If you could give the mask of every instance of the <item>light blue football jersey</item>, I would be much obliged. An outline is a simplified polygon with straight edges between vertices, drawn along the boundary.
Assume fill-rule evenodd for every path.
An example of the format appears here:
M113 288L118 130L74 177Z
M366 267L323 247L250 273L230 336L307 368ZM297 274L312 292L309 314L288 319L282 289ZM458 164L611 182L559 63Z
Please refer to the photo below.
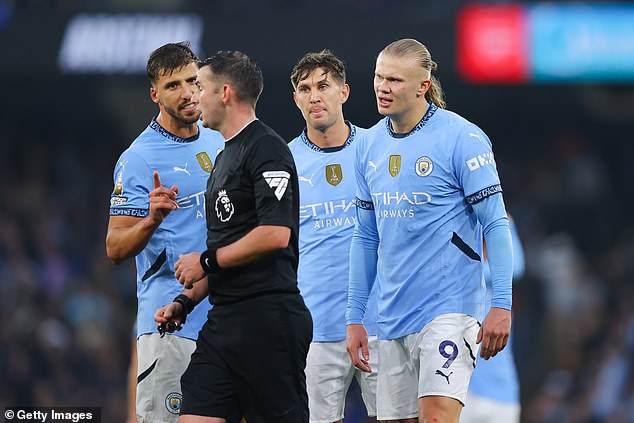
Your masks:
M512 349L513 330L505 348L496 355L488 360L478 358L476 367L470 381L469 390L471 394L501 402L518 404L520 400L519 382ZM513 247L513 260L514 264L513 277L514 283L523 276L525 259L523 250L515 224L511 221L510 225ZM488 312L491 307L491 299L492 295L488 262L485 260L483 269L487 286L485 308Z
M158 308L171 302L173 298L182 292L183 287L174 277L174 264L180 255L192 252L203 252L206 248L206 222L204 206L204 194L207 181L217 155L224 147L224 139L219 132L204 128L199 124L199 135L185 139L172 135L153 120L150 124L121 155L114 169L114 188L110 202L110 215L145 217L149 214L149 192L153 190L153 171L158 170L162 185L167 187L178 186L177 202L179 207L168 215L152 236L146 246L136 257L138 310L137 321L137 336L158 331L153 317ZM199 331L206 319L210 305L208 301L202 301L188 317L181 331L175 332L176 335L196 340Z
M482 249L482 227L470 205L502 191L490 140L478 127L452 112L438 108L432 104L416 127L407 134L396 134L392 132L389 118L384 118L371 128L359 144L356 162L358 188L357 195L362 207L373 207L379 239L377 271L378 295L378 335L380 339L393 339L418 332L436 316L449 313L464 313L483 321L485 289L480 258Z
M355 146L366 131L349 123L350 135L342 147L322 149L308 139L306 131L289 143L297 168L300 192L300 213L298 285L305 302L313 317L313 341L319 342L338 341L345 339L346 335L345 313L347 304L350 244L355 223L355 199L356 187L354 165ZM364 318L364 323L369 335L376 335L376 289L370 295Z

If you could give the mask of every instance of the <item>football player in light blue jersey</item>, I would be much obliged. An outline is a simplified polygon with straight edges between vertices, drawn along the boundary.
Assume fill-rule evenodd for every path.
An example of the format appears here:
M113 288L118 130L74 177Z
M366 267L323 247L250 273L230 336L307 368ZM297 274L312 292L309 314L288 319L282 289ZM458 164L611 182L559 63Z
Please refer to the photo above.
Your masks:
M467 400L460 419L460 423L519 423L521 410L520 401L519 381L512 351L512 334L505 349L501 351L491 360L478 362L470 382ZM513 284L524 275L525 264L524 253L515 224L511 218L510 223L513 247ZM484 250L484 273L487 286L486 307L487 311L491 304L491 277L486 256L486 244Z
M300 222L298 283L303 297L313 317L313 339L308 353L306 371L310 418L310 422L329 423L342 421L346 395L353 377L357 379L369 416L376 416L376 383L377 367L375 363L371 373L364 373L354 367L346 351L345 340L346 335L345 312L347 301L349 267L348 258L355 220L355 195L356 189L354 165L355 147L365 131L344 120L342 107L348 98L350 89L346 81L344 63L328 50L305 54L292 69L291 80L294 90L294 99L306 122L305 130L289 144L297 167L300 192ZM371 338L373 348L376 343L376 297L372 295L363 321Z
M192 97L196 89L197 58L186 42L166 44L153 52L148 61L147 72L151 82L150 97L159 106L159 114L122 154L114 169L114 188L110 203L110 217L106 241L107 255L116 264L136 255L138 309L137 328L138 371L136 405L139 422L177 421L181 400L180 377L187 365L200 329L211 306L207 303L191 311L192 305L204 296L193 289L181 294L183 288L174 276L174 264L181 253L206 250L206 227L204 205L204 190L216 156L224 146L224 140L220 133L202 127L198 123L200 112ZM155 310L176 299L190 313L180 331L161 338L154 320Z
M357 220L350 253L350 284L346 317L348 351L356 367L367 370L368 350L362 320L369 291L375 279L378 286L378 326L380 371L377 390L377 417L382 420L413 422L458 422L480 343L480 357L488 360L506 345L510 333L512 258L510 229L502 197L502 191L489 139L477 126L446 109L440 84L430 73L437 67L425 46L413 39L402 39L388 45L377 57L374 85L378 109L385 118L372 128L358 146L356 160L357 182ZM487 244L492 277L492 307L483 321L485 292L481 261L483 233Z

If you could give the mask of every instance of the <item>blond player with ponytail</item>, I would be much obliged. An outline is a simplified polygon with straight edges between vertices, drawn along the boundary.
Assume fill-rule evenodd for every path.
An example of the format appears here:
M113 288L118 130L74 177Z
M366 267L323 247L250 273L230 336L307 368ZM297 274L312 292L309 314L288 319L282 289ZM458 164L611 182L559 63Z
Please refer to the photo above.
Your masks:
M479 127L445 108L444 92L433 73L437 66L426 47L415 39L403 39L391 43L380 52L376 62L374 85L378 112L385 117L370 129L358 145L355 165L357 186L356 223L350 250L350 272L347 312L347 349L354 366L370 372L367 334L363 322L369 291L377 284L378 304L379 373L377 387L377 418L382 421L413 423L417 422L458 423L478 354L486 360L500 352L508 341L511 324L511 283L513 264L510 230L491 142ZM485 316L485 288L481 261L483 236L486 241L492 284L492 307Z

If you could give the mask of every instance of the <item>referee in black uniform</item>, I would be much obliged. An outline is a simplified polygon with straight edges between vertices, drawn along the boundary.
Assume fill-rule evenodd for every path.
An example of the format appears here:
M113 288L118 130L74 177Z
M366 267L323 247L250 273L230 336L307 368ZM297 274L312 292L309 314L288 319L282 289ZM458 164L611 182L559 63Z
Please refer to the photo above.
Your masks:
M202 330L188 368L182 377L183 403L179 422L238 423L243 415L249 423L308 423L308 404L304 371L307 353L312 336L312 320L297 287L299 204L297 175L293 159L285 141L274 131L256 118L255 106L263 87L263 78L258 65L243 52L221 51L201 63L198 73L199 92L193 99L199 101L203 125L221 132L226 141L224 151L218 156L206 189L207 248L206 252L182 255L175 265L176 278L188 288L207 275L210 301L214 305ZM182 304L183 309L190 309L194 304Z

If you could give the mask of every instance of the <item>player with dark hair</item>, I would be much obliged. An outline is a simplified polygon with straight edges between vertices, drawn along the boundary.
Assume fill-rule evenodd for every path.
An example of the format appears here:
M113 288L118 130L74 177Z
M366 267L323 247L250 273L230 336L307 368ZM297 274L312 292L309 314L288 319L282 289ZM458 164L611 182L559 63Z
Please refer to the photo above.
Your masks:
M202 330L189 366L182 377L183 405L180 422L238 422L243 415L248 422L308 423L308 405L304 369L312 332L312 320L297 287L299 205L297 174L291 154L284 140L256 117L255 107L263 86L263 78L259 67L250 57L238 51L222 51L204 61L198 70L199 99L203 125L220 131L225 139L225 149L219 156L206 189L207 249L201 254L195 252L181 256L175 267L175 275L186 288L197 285L207 276L210 299L214 305Z
M301 293L313 317L313 339L307 357L306 375L311 423L342 422L346 395L353 378L358 382L368 415L376 416L376 379L378 364L373 360L371 373L363 372L353 366L346 351L345 311L348 288L348 255L355 221L354 202L356 188L354 167L355 147L365 130L344 120L343 105L348 99L350 89L346 81L344 63L329 50L305 54L292 69L291 82L294 89L293 97L306 122L305 130L289 144L297 166L300 192L300 223L298 280ZM378 352L374 351L376 343L376 299L373 294L364 319L365 327L372 336L369 342L374 358L378 359Z
M217 132L201 127L198 123L200 112L194 96L198 89L196 85L197 58L186 42L166 44L152 52L146 67L151 84L150 97L159 107L158 115L119 158L114 170L114 187L110 203L110 216L106 240L107 255L116 264L136 255L138 309L137 326L138 375L137 380L136 413L140 422L176 422L181 404L180 378L195 347L195 342L210 306L206 304L193 311L180 331L161 338L154 320L155 310L178 296L182 300L195 295L192 291L181 295L182 288L174 276L174 266L179 254L191 251L205 251L204 189L218 151L224 147L222 136Z
M490 140L480 128L454 113L447 111L439 82L432 74L436 67L427 48L415 39L402 39L392 43L382 50L376 61L374 86L378 111L386 117L369 130L357 148L357 220L350 251L350 284L347 312L347 348L354 364L367 372L369 355L362 319L369 291L375 280L378 285L378 329L380 370L377 391L377 415L379 419L406 422L457 422L465 400L479 342L481 358L487 359L497 354L507 344L511 323L511 298L512 256L509 226ZM492 307L480 325L484 312L485 289L481 262L483 234L487 244L492 286Z

